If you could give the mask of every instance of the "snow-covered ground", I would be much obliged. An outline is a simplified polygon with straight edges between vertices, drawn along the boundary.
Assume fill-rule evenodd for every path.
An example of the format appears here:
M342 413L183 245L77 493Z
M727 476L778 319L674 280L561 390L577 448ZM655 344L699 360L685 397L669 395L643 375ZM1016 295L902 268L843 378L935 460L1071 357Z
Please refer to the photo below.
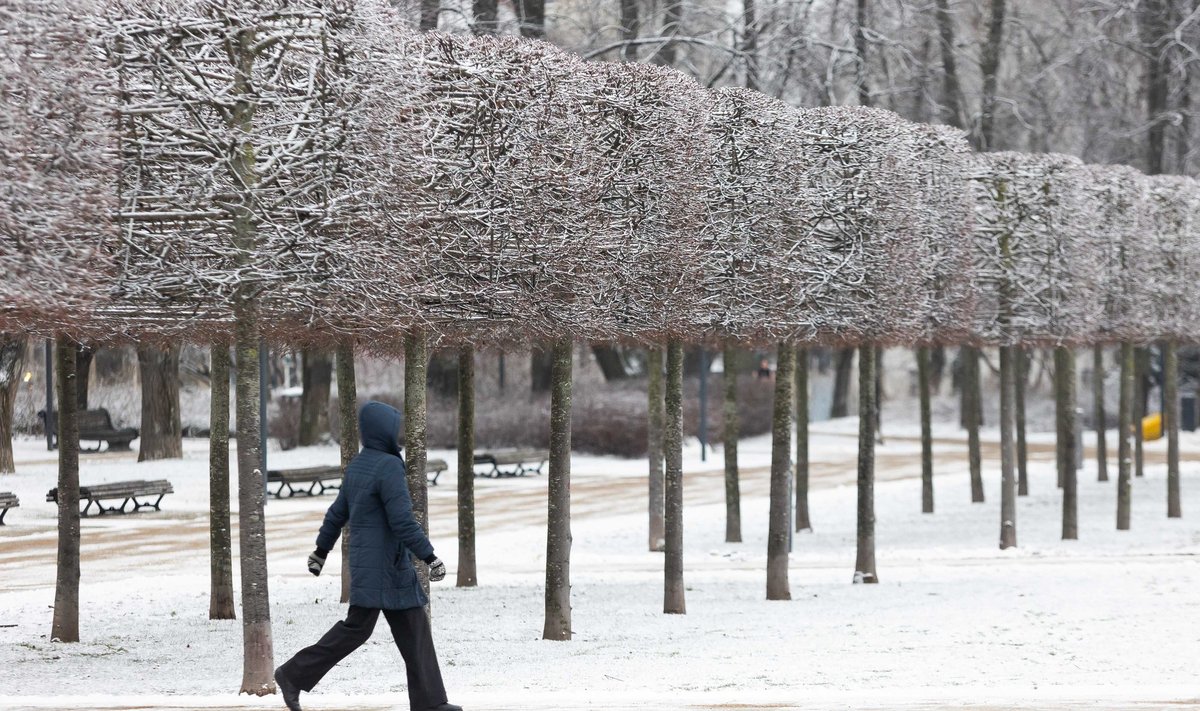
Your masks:
M1200 436L1184 435L1184 519L1167 520L1162 442L1147 444L1148 474L1134 483L1133 531L1115 531L1115 482L1098 483L1090 461L1080 475L1080 541L1060 541L1060 497L1054 483L1051 437L1031 435L1031 496L1019 500L1018 550L999 551L999 475L994 443L984 448L988 503L970 504L962 433L949 426L937 431L937 514L921 515L918 450L914 429L885 423L886 446L880 447L876 496L879 586L851 586L855 541L854 419L815 425L813 439L812 533L797 534L791 564L792 601L765 601L768 438L742 442L744 544L725 544L720 452L701 463L695 446L686 453L685 561L688 615L662 615L662 556L647 552L644 462L588 457L573 459L573 642L541 641L546 478L478 480L479 588L453 588L456 552L454 471L430 491L432 539L452 572L433 592L435 635L451 699L472 709L965 708L1200 708ZM134 455L85 455L80 479L85 483L134 478L169 478L176 488L159 513L84 519L80 644L48 642L54 591L55 509L43 499L56 478L54 459L37 440L18 442L18 475L0 477L0 489L18 492L22 502L0 530L0 709L283 707L279 698L239 698L241 623L208 621L207 454L204 441L188 440L183 461L136 464ZM303 565L329 497L269 502L267 513L276 662L317 639L340 615L337 553L321 578L310 577ZM384 624L369 643L332 672L304 702L312 709L407 709L401 663ZM272 453L272 467L337 462L335 447ZM453 463L453 452L431 452Z

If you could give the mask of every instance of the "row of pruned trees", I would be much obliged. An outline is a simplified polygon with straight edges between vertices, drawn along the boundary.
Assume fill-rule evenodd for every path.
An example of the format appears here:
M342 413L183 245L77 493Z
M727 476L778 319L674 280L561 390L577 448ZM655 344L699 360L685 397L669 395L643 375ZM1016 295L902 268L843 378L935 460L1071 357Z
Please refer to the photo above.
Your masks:
M0 145L15 206L4 218L2 264L28 281L0 309L0 329L59 337L60 388L73 388L75 343L208 341L216 354L233 344L235 365L245 692L270 693L272 657L258 413L258 354L263 341L336 348L344 423L353 422L355 349L406 356L405 442L414 507L425 524L424 366L431 347L457 347L468 366L474 348L533 341L550 343L553 366L545 638L570 639L570 421L573 341L640 343L652 349L651 413L661 407L661 444L652 444L650 545L665 550L664 612L684 613L682 383L684 343L775 343L779 348L770 504L767 597L788 598L789 480L796 475L797 509L807 513L807 428L791 422L794 393L804 393L805 349L822 344L858 349L860 367L859 538L854 580L876 583L873 499L877 353L886 345L930 346L951 343L1001 346L1004 450L1001 546L1016 545L1016 481L1012 426L1017 347L1028 344L1069 345L1186 337L1195 332L1197 188L1187 179L1150 179L1053 155L973 155L957 130L911 123L887 111L864 108L799 109L747 90L708 90L669 68L587 62L543 43L412 33L389 3L357 3L121 0L102 4L57 0L5 6L5 101ZM61 390L60 598L55 603L55 638L78 639L77 432ZM471 466L471 368L460 366L460 584L476 583ZM227 510L214 505L214 616L233 616ZM226 490L228 424L219 418L228 378L214 377L213 497ZM1065 482L1064 536L1075 505ZM927 510L933 509L932 469L924 476ZM41 288L63 298L29 298Z

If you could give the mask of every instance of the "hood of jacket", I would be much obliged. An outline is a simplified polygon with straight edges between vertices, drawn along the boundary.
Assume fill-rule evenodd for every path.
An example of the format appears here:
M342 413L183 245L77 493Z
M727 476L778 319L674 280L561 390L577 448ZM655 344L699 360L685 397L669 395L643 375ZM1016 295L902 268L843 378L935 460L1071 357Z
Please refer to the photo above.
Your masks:
M360 409L358 415L359 430L363 448L382 451L399 457L400 453L399 433L403 419L400 411L389 405L376 401L370 401Z

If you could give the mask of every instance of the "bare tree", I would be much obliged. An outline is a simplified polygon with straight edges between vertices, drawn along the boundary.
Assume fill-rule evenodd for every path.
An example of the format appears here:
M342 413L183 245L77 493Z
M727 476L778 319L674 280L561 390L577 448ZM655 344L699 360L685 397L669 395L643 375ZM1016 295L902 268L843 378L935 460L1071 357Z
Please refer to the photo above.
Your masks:
M236 619L233 584L231 515L230 509L229 424L231 361L228 344L220 342L210 345L209 503L210 525L210 596L209 619Z
M648 397L648 446L649 468L648 476L649 550L653 552L663 551L665 546L664 511L664 440L665 412L663 362L663 348L652 346L647 349Z
M570 585L571 517L570 484L572 358L572 341L564 338L557 341L553 348L554 356L550 439L548 508L544 640L570 640L572 636Z
M808 348L796 348L795 368L796 426L795 497L795 531L812 531L812 527L808 500L809 478L809 372L810 362Z
M16 397L20 384L20 372L24 361L26 346L26 339L17 336L6 334L0 334L0 474L16 472L12 443L13 431L13 413Z
M340 462L343 472L353 459L359 452L359 434L357 416L357 388L353 347L347 343L341 343L336 350L336 375L338 390L338 404L340 420ZM351 586L350 546L352 530L348 524L343 530L341 538L342 567L341 572L341 603L349 603Z
M406 334L404 342L404 371L405 385L403 438L407 480L414 516L427 533L429 528L428 513L427 448L427 407L426 386L427 342L425 333L418 331ZM427 597L429 593L428 566L422 561L414 560L420 583Z
M856 556L853 583L875 584L879 582L876 566L875 553L874 474L875 423L876 393L874 385L876 377L875 349L873 345L859 347L859 439L857 491Z
M458 527L459 549L457 577L457 587L473 587L478 585L477 572L474 481L475 386L474 363L474 349L465 345L459 352L458 367L458 414L457 461L458 479L457 491L458 505Z
M299 446L311 446L319 443L322 437L329 434L329 405L332 380L333 361L332 354L324 349L310 347L302 350L302 392L300 402L300 418L298 440Z
M682 386L683 346L678 340L672 339L667 343L666 356L664 443L665 469L665 558L664 581L664 614L686 614L685 589L683 579L683 492L682 447L683 426L682 413Z
M141 381L142 416L140 429L139 462L182 457L182 432L180 406L179 352L178 346L156 347L149 344L138 347L138 358Z
M63 642L79 642L80 553L79 428L75 365L76 344L67 338L61 336L56 343L56 361L58 416L58 449L59 465L57 493L58 519L58 546L56 580L51 639Z
M1056 439L1057 467L1063 490L1062 539L1073 540L1078 538L1078 507L1075 428L1076 424L1076 412L1075 355L1068 346L1057 346L1055 350L1055 361Z
M1105 382L1104 347L1101 343L1093 346L1093 412L1094 428L1096 436L1096 450L1098 481L1104 482L1109 480L1107 463L1106 426L1106 416L1104 400Z
M791 451L791 418L794 371L794 350L790 345L780 343L778 350L774 397L772 437L772 457L769 499L767 570L767 600L786 600L791 599L788 577L790 522L790 478L792 474Z
M725 542L742 542L740 491L738 463L738 450L739 424L737 404L738 366L738 350L732 342L726 341L723 353L723 444L725 483L726 525Z

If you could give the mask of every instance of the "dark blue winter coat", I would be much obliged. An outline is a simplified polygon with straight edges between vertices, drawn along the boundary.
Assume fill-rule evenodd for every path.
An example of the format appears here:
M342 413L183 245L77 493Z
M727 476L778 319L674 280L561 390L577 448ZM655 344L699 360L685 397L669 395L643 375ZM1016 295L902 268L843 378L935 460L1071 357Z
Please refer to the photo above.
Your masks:
M428 603L410 557L410 552L422 560L433 556L432 545L414 516L398 439L402 418L400 412L391 406L375 401L363 405L358 416L363 449L348 465L338 496L327 512L317 540L318 549L331 550L347 522L352 532L350 547L351 587L350 604L362 607L388 609L406 609L420 607Z

